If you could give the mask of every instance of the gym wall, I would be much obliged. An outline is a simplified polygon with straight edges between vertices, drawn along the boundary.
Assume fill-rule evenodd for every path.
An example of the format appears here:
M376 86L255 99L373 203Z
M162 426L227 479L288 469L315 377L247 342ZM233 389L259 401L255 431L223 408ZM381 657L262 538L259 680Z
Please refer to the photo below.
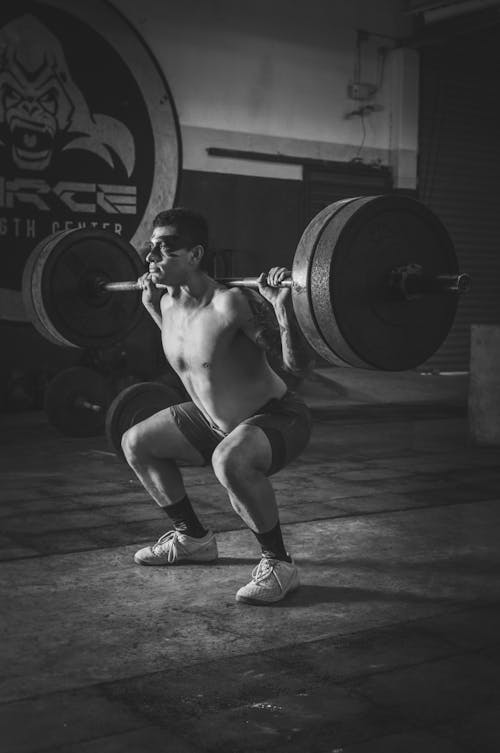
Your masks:
M93 3L88 27L94 36L85 42L87 70L77 66L71 13L85 13L80 2L7 2L0 13L0 31L48 8L44 21L63 11L68 14L68 42L62 32L57 36L77 92L85 94L94 123L98 112L119 136L119 160L97 128L75 150L59 153L74 156L77 171L62 171L61 162L31 170L25 164L12 169L4 138L0 176L0 247L3 261L0 300L0 340L4 357L2 369L4 382L14 370L55 370L81 360L82 353L55 347L43 340L26 321L20 294L22 272L30 249L48 226L37 221L37 202L46 201L45 188L65 181L127 184L127 137L123 123L134 138L138 197L153 163L157 170L150 194L135 209L143 214L140 221L127 227L128 216L120 215L125 233L136 246L147 238L152 211L175 201L205 211L211 224L213 248L230 251L234 273L253 273L275 264L288 265L310 211L309 177L313 168L330 171L335 196L337 174L355 175L348 183L355 195L388 186L410 192L416 189L418 57L414 50L396 47L397 40L410 35L411 19L401 12L399 0L388 0L333 3L321 0L300 5L283 0L244 2L191 0L175 4L152 0ZM165 96L156 100L157 113L172 119L170 129L154 142L140 111L141 86L128 85L131 69L142 82L142 96L147 99L152 64L166 83ZM149 372L157 368L156 332L146 321L127 347ZM136 46L114 41L115 68L102 65L101 45L113 34L119 38L124 23L139 41ZM347 86L355 79L374 84L377 90L366 101L350 98ZM73 217L52 212L45 213L63 230ZM82 195L65 196L77 201L79 220L84 212ZM121 160L121 179L110 168ZM29 182L30 190L23 189L23 179ZM82 165L75 157L86 155Z

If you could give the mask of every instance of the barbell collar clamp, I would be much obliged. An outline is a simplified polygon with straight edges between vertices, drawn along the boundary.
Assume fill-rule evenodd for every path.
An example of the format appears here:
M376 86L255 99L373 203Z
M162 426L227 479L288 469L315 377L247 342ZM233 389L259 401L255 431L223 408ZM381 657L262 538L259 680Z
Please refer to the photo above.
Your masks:
M426 275L422 266L414 263L393 269L388 277L389 296L396 294L397 299L414 300L420 298L424 295L461 294L469 292L471 285L471 276L465 273Z
M438 275L436 279L442 287L443 291L448 292L454 292L461 294L469 292L471 288L471 278L469 274L465 273L461 273L456 275L447 275L449 274Z

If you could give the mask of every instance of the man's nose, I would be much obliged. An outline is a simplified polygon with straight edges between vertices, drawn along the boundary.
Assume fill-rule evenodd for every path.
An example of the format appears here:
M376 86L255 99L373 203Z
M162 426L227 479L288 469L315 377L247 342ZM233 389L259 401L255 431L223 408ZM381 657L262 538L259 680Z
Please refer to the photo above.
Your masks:
M146 255L145 260L148 263L152 262L157 261L160 259L160 255L158 251L153 247L152 246Z

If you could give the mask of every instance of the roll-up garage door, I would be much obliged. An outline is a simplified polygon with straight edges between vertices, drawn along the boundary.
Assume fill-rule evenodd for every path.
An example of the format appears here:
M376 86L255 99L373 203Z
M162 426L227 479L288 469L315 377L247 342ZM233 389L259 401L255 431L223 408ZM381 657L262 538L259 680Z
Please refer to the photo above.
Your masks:
M419 182L418 195L442 220L453 238L462 270L472 276L472 290L461 298L455 323L447 340L426 366L435 369L457 371L469 368L470 325L474 323L500 323L500 117L498 113L498 76L500 69L500 25L480 33L464 34L451 41L421 49L421 85L419 139Z

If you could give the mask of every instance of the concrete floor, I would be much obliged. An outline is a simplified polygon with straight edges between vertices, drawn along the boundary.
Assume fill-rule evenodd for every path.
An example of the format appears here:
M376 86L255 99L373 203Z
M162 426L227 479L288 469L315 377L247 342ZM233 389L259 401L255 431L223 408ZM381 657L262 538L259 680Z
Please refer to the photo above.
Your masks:
M259 608L235 603L233 596L259 558L256 542L234 514L209 469L185 469L187 485L205 523L217 530L221 557L217 564L152 569L134 565L133 551L166 530L165 520L122 463L109 453L105 439L62 439L39 412L3 417L0 559L2 617L0 699L1 753L146 753L245 752L358 753L497 753L500 749L500 690L497 673L500 656L500 479L499 448L473 446L468 436L465 377L373 374L326 368L303 391L316 416L312 442L302 458L275 478L285 539L300 568L303 587L280 605Z

